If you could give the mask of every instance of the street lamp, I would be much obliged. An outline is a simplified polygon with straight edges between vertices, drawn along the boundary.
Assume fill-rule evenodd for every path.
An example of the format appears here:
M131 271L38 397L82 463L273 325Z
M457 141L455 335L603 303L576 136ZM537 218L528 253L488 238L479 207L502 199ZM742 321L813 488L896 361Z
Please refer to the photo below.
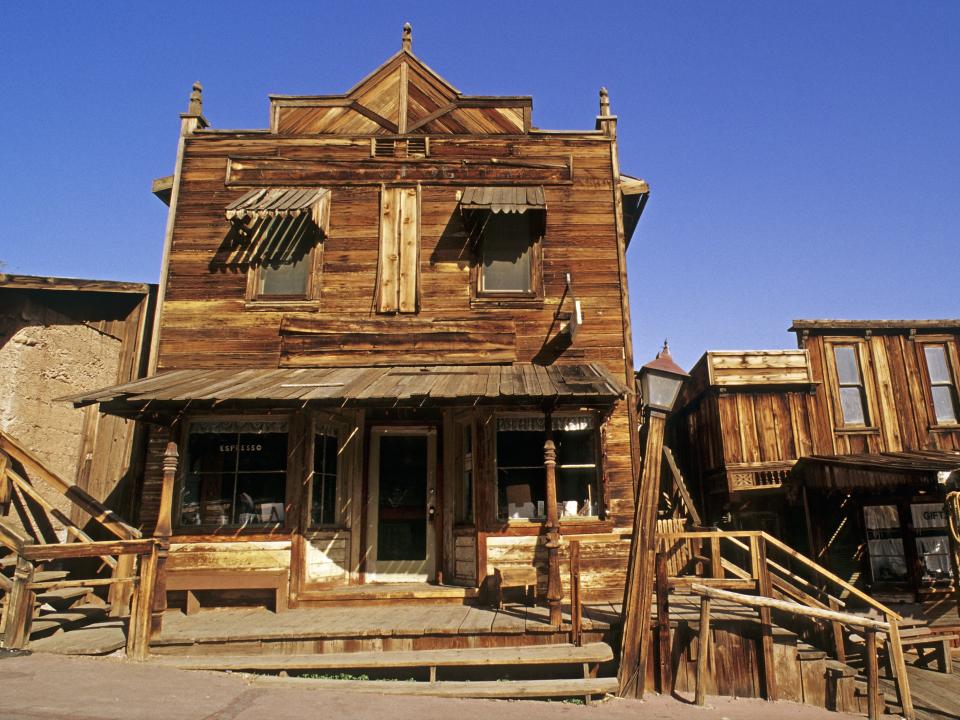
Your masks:
M621 696L642 697L644 692L644 679L650 644L650 619L653 584L657 507L659 499L664 430L667 414L673 409L682 386L688 374L673 361L666 341L663 348L652 361L644 365L638 373L644 413L643 432L645 437L640 479L637 486L631 552L629 561L623 611L624 621L619 678Z
M689 375L674 362L670 354L666 340L662 349L653 360L644 365L639 372L639 379L643 404L647 411L657 411L664 414L668 413L672 410L684 381Z

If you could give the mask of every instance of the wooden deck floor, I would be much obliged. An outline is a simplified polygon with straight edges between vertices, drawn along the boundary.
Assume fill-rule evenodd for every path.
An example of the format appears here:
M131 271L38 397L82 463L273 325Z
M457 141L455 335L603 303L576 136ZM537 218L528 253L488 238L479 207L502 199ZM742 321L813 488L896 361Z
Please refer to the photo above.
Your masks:
M522 605L506 605L503 610L463 605L431 605L394 603L387 605L317 608L303 608L276 613L260 608L224 608L204 610L190 617L174 610L165 616L162 632L151 643L158 646L198 642L234 642L248 640L275 640L323 638L397 637L402 636L551 633L557 630L548 623L548 610L543 607L526 607ZM619 618L610 603L586 607L584 614L584 630L606 631ZM567 630L569 625L569 614L565 612L563 620Z

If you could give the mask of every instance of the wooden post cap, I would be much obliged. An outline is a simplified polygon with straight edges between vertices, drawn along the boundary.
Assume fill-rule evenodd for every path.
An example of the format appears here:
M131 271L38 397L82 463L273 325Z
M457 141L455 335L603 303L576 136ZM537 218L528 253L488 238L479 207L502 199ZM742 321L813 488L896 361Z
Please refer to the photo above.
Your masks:
M403 26L402 37L402 49L406 51L411 51L412 39L412 25L407 21Z
M600 116L610 116L610 111L609 94L606 87L601 87L599 92L600 100Z
M202 115L202 84L197 80L192 87L192 91L190 95L187 114L199 116Z

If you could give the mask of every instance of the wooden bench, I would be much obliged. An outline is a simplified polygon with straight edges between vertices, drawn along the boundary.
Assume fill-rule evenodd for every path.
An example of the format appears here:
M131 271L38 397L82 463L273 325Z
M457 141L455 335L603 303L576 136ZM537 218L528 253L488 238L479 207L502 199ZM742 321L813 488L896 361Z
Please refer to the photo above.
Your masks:
M522 588L524 593L524 602L529 605L534 604L537 585L537 569L533 566L520 566L505 568L494 567L491 589L491 601L498 609L502 609L504 605L504 589Z
M951 643L960 637L955 634L939 634L931 632L929 627L919 627L901 630L901 644L905 651L912 648L916 650L918 657L918 664L922 667L928 667L932 662L940 673L950 674L952 670Z
M278 613L288 609L288 571L284 569L274 570L261 570L257 569L235 570L202 569L204 570L180 570L171 572L167 577L166 591L186 590L186 614L191 615L199 611L200 607L195 591L208 590L232 590L269 589L274 591L274 611Z

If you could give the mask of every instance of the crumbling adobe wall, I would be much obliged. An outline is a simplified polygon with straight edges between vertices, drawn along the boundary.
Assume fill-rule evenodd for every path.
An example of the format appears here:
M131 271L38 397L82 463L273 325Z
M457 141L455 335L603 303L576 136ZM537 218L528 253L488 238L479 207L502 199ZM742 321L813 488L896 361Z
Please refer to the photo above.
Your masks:
M65 479L75 481L82 441L84 411L75 409L68 403L54 402L55 398L113 384L117 377L121 343L118 339L66 316L24 294L5 293L0 304L0 429L18 440L50 469ZM59 494L44 493L45 497L69 516L69 503ZM13 509L8 518L19 526Z

